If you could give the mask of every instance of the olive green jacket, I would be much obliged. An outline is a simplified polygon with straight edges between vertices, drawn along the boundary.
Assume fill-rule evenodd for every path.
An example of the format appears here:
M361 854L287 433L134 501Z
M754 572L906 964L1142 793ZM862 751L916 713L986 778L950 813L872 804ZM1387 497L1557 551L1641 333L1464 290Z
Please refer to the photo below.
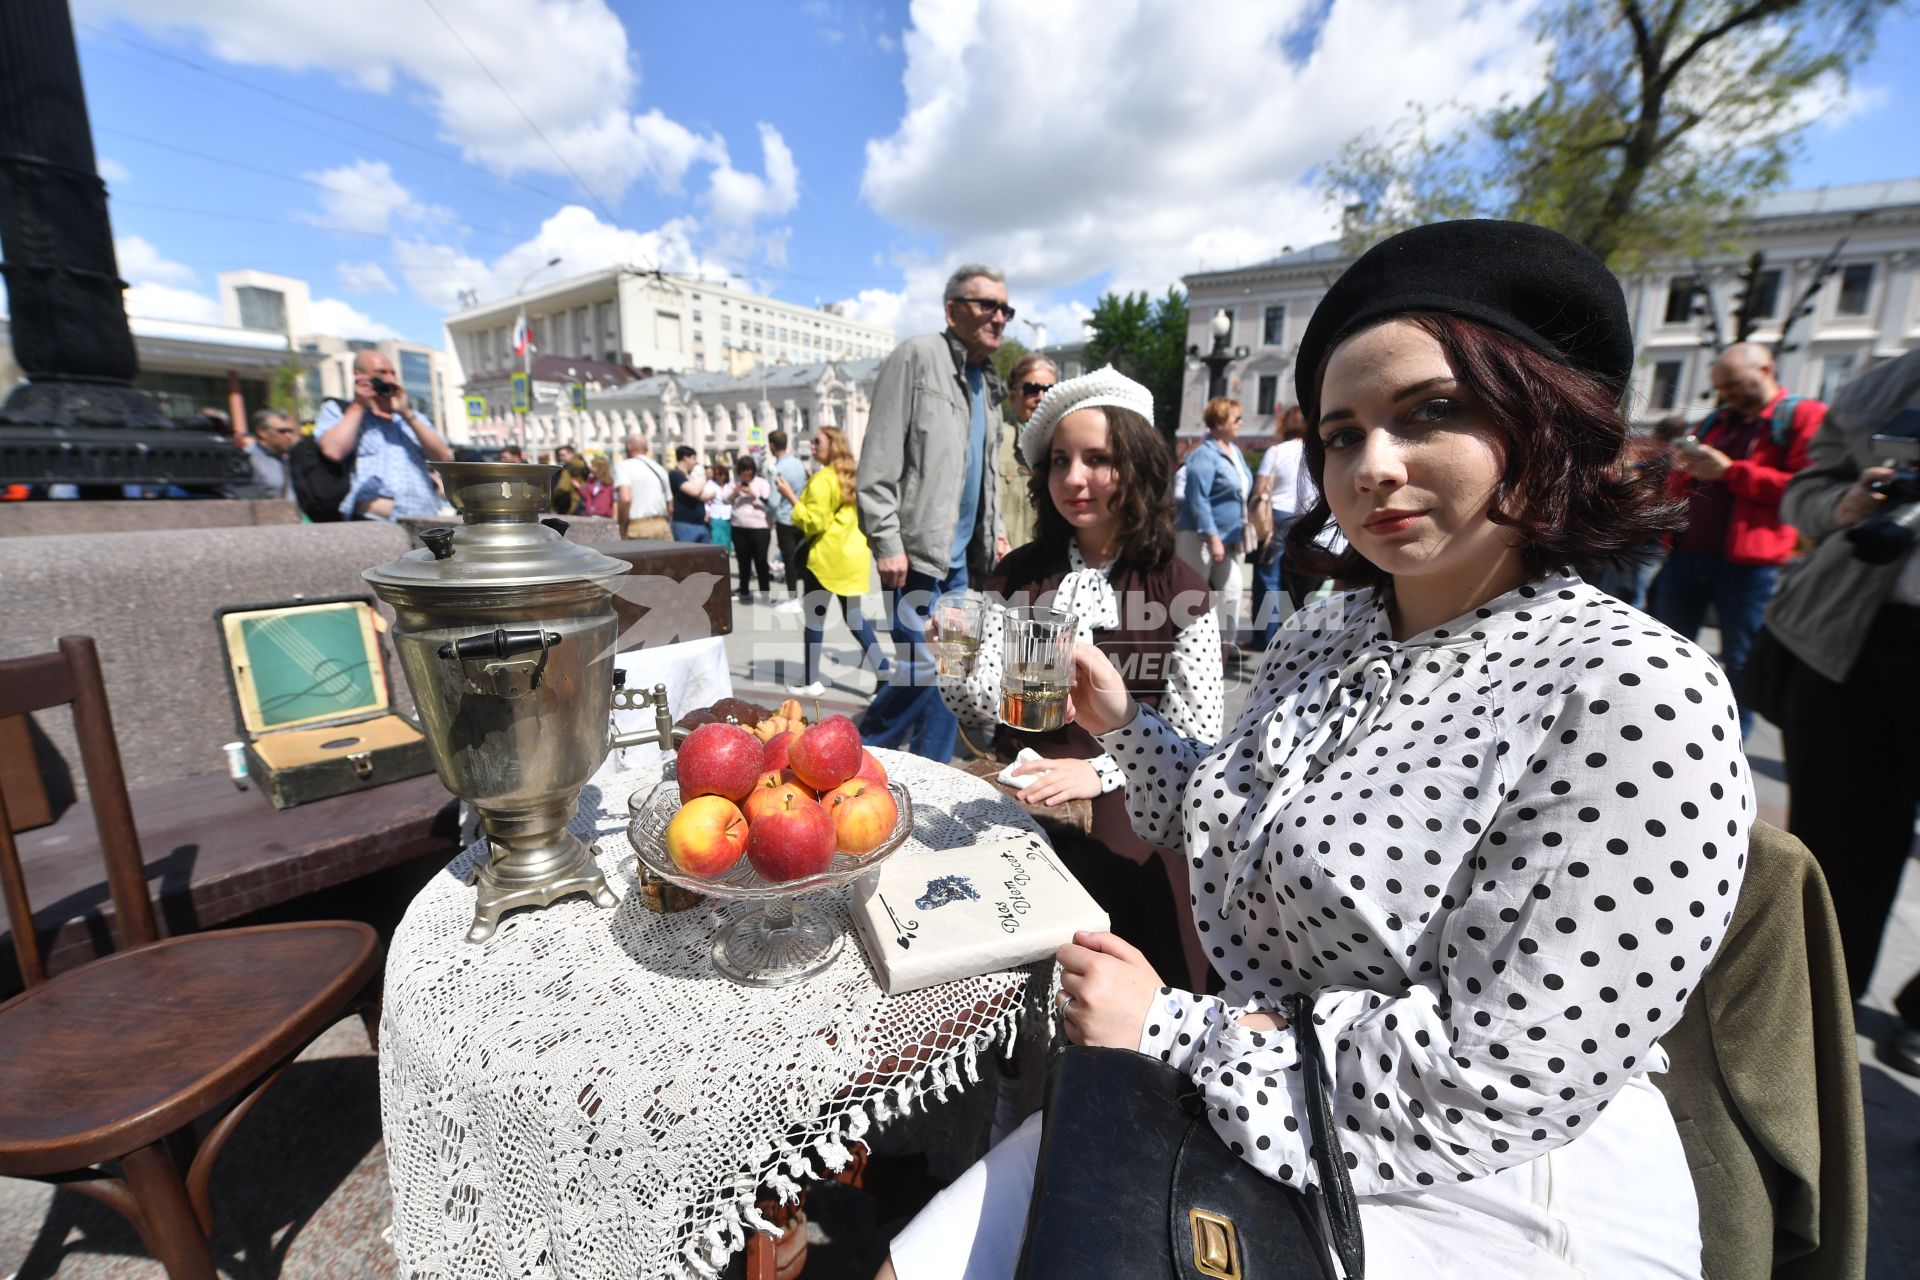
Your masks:
M1654 1077L1669 1102L1685 1147L1699 1199L1705 1280L1860 1280L1865 1274L1867 1234L1867 1171L1861 1091L1850 996L1837 924L1823 874L1802 842L1762 821L1751 830L1745 877L1725 941L1678 1023L1661 1041L1673 1061L1669 1073Z

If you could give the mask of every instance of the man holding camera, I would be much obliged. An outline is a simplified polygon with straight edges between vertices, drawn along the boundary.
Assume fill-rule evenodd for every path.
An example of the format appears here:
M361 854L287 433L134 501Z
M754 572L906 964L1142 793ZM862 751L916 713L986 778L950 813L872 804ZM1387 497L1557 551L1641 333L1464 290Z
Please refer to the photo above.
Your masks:
M1688 527L1675 537L1671 553L1649 589L1648 612L1689 640L1696 638L1710 604L1715 611L1721 636L1721 664L1736 688L1780 569L1795 551L1798 531L1781 517L1781 500L1791 477L1807 465L1809 444L1827 411L1820 401L1789 396L1775 379L1772 354L1763 345L1744 341L1727 348L1713 366L1710 379L1721 403L1692 436L1676 447L1669 487L1688 502ZM1742 736L1751 731L1754 716L1741 699Z
M345 518L393 519L400 516L434 515L439 512L439 495L426 468L426 460L448 461L453 451L424 415L413 409L391 361L379 351L361 351L354 360L354 399L342 410L336 401L325 402L317 418L314 434L325 457L337 463L352 462L353 482L339 509Z
M1821 863L1832 889L1853 994L1867 989L1913 842L1916 816L1920 816L1920 538L1920 350L1881 365L1847 384L1812 444L1810 466L1795 476L1782 501L1782 514L1818 546L1785 574L1766 616L1766 628L1786 651L1778 692L1791 799L1790 826ZM1901 1068L1920 1075L1920 984L1910 983L1898 1002L1908 1026Z

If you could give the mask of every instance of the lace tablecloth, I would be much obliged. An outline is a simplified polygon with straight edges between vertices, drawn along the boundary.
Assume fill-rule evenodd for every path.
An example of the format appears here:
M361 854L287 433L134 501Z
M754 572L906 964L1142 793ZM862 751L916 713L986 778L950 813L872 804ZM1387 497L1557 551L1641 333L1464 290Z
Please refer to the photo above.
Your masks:
M419 893L397 931L388 958L379 1057L382 1117L394 1199L393 1242L408 1280L550 1277L581 1279L716 1275L752 1229L773 1230L753 1206L763 1186L792 1199L812 1167L842 1168L869 1127L976 1078L980 1054L1045 1021L1050 964L989 975L892 998L881 994L847 915L847 888L820 895L851 933L837 961L805 984L773 989L740 987L714 972L707 950L724 903L661 917L643 908L625 830L628 795L657 781L658 770L639 770L587 787L573 830L598 842L600 862L622 903L603 910L580 898L507 916L486 944L465 943L474 894L462 881L476 844ZM1018 805L964 772L884 750L875 754L914 794L915 834L894 858L1035 829Z

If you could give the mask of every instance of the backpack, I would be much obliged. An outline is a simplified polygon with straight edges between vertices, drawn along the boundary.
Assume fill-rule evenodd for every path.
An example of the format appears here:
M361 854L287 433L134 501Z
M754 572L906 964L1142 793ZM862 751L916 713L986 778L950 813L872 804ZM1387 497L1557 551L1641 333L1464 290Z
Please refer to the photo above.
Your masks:
M314 523L338 522L345 519L339 509L353 485L354 458L334 462L322 452L316 437L305 434L288 453L288 466L294 495L303 514ZM343 404L331 398L323 403Z
M1769 431L1772 442L1784 457L1795 414L1804 397L1788 395L1774 405L1769 417ZM1718 424L1724 407L1716 407L1702 424L1696 435L1702 440Z

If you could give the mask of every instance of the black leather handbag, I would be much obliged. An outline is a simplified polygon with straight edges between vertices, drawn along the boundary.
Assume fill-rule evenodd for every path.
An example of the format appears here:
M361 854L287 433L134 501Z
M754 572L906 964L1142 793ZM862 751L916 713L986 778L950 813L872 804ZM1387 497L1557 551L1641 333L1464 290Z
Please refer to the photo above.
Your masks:
M1305 1193L1268 1178L1231 1151L1211 1128L1202 1098L1188 1076L1153 1057L1122 1049L1066 1047L1052 1063L1031 1203L1016 1280L1113 1280L1118 1277L1182 1280L1338 1280L1331 1259L1336 1256L1347 1280L1364 1280L1364 1254L1356 1203L1339 1148L1327 1091L1330 1084L1315 1036L1299 1036L1309 1104L1310 1144L1321 1190ZM1295 996L1285 1006L1289 1023L1305 1028L1311 1001Z

